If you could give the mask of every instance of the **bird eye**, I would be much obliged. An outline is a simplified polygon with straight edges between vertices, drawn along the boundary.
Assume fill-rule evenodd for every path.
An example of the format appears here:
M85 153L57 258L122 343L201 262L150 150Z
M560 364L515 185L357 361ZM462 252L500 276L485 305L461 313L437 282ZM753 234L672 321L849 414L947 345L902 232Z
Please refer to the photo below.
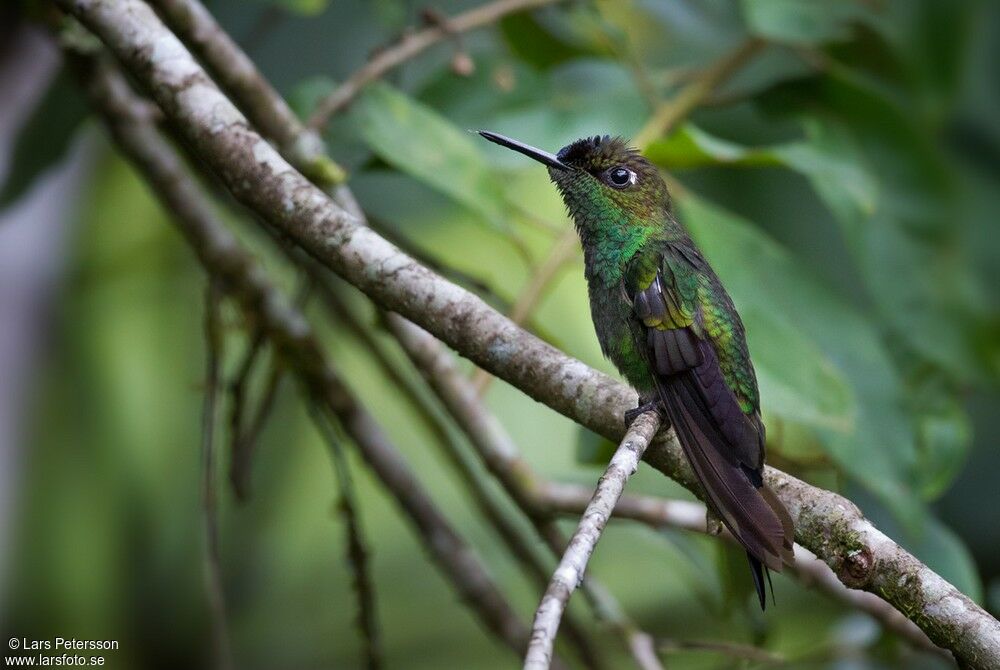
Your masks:
M607 180L610 185L617 188L623 188L636 183L637 177L635 172L627 168L619 166L611 169L607 172Z

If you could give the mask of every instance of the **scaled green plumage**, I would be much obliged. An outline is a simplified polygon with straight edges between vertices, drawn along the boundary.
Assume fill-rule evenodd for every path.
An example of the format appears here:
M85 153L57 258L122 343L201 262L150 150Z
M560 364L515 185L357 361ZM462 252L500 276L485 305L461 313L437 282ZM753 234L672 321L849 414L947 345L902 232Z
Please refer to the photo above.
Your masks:
M486 138L545 163L565 202L581 238L593 321L603 352L640 393L640 404L655 403L672 423L685 452L705 490L707 501L747 550L760 602L764 608L763 568L778 570L792 558L793 531L789 514L762 481L765 433L761 420L757 384L741 321L726 290L682 226L674 218L667 188L656 168L620 138L600 137L581 139L553 155L502 136L484 132Z

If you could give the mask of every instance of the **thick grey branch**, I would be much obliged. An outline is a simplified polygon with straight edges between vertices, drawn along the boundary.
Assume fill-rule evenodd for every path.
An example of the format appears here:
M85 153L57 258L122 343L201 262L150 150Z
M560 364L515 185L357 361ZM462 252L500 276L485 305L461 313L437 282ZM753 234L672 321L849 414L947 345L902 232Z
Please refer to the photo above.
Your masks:
M586 566L620 497L629 478L636 470L641 457L659 427L660 421L656 412L647 412L635 420L612 458L593 495L537 609L524 665L525 670L546 670L550 667L557 630L572 593L583 579Z
M292 167L249 126L242 115L217 88L178 40L165 28L147 6L137 0L104 3L97 0L57 0L92 29L151 92L188 141L224 181L237 198L379 304L412 320L479 365L559 412L614 440L622 437L621 412L635 404L635 392L525 332L476 297L427 270L348 215ZM1000 666L1000 623L869 523L851 502L836 494L814 487L770 467L765 475L795 519L797 540L829 564L845 584L879 594L918 624L936 644L952 650L960 662L972 667ZM700 495L701 491L672 433L664 431L647 451L644 460Z

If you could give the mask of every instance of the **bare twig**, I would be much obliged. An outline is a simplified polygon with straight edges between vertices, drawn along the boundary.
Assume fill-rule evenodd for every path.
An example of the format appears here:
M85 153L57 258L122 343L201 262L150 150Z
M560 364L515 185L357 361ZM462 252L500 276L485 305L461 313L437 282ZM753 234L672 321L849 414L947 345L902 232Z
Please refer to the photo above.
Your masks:
M622 412L636 404L634 391L573 359L522 330L473 295L429 272L359 223L308 182L246 124L245 119L220 92L186 50L139 0L105 3L98 0L56 0L96 32L126 67L154 93L161 108L194 150L245 205L383 306L417 323L477 364L547 405L610 439L620 439ZM774 468L766 468L765 478L787 507L795 523L798 540L834 568L841 581L883 596L920 626L938 644L955 652L960 662L974 668L1000 664L1000 622L879 531L845 497L812 486ZM703 494L672 432L664 430L646 452L644 460L698 494Z
M654 412L648 412L635 419L611 460L561 560L537 609L532 629L531 639L524 663L525 670L545 670L550 667L556 634L563 614L571 595L583 578L587 563L620 496L628 479L637 468L642 455L659 427L659 416Z
M230 670L233 666L232 653L229 640L226 601L222 582L219 549L217 501L216 495L215 440L218 418L218 403L220 395L220 373L223 338L219 312L221 291L215 280L210 280L206 291L204 325L204 333L206 345L206 371L202 420L201 457L201 497L204 531L204 575L209 606L214 665L221 670Z
M322 129L333 115L352 101L365 86L437 43L452 36L494 23L509 14L532 9L557 2L562 0L494 0L418 31L406 34L399 42L382 50L337 88L319 102L307 125L313 129Z
M375 595L368 551L360 522L359 507L356 497L349 464L339 439L315 399L308 399L314 424L329 447L340 494L337 509L344 518L347 547L347 558L353 574L353 583L358 602L358 625L365 643L366 668L376 670L382 666L382 655Z
M305 318L271 283L242 245L219 221L173 149L142 112L144 105L130 92L124 79L105 66L92 70L89 87L93 104L102 113L119 147L147 179L208 272L233 299L258 322L302 380L344 428L364 458L414 526L426 550L483 625L519 654L527 648L528 632L486 570L478 556L453 529L372 418L354 398L329 365Z

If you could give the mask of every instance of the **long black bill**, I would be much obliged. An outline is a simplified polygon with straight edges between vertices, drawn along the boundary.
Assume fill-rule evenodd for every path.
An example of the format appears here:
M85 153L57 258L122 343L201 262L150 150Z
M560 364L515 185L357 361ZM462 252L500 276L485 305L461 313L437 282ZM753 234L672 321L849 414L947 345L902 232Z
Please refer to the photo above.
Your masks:
M502 135L488 131L481 130L477 132L487 140L525 155L547 166L561 170L571 170L572 167L560 161L556 155L539 149Z

